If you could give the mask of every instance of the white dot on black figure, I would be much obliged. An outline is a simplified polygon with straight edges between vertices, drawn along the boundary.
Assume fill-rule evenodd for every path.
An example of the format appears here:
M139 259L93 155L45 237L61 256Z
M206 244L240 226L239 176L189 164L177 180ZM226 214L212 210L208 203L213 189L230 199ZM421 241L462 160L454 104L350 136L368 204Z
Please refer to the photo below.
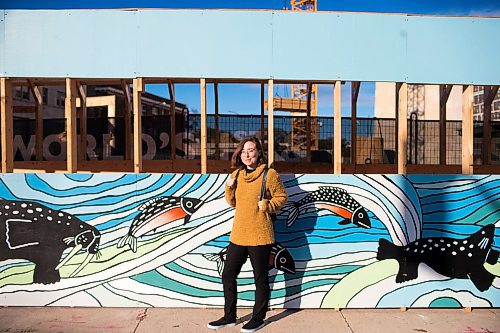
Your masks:
M436 244L433 246L437 247L440 245Z
M482 231L481 234L485 234L485 231Z
M62 222L59 220L56 222L59 224Z
M472 249L474 246L473 244L470 244L469 247L470 248Z
M405 251L409 251L410 250L408 246L407 248L406 246Z
M423 247L426 248L427 246L427 244L424 244Z
M27 212L28 213L32 214L34 211L30 209L28 209Z
M36 216L35 218L33 218L34 221L38 221L37 220Z
M468 257L472 257L472 253L468 253Z
M4 206L5 209L9 209L11 207L7 205Z
M460 251L464 251L465 249L465 247L460 247Z
M22 208L26 208L28 206L24 203L22 203L21 206Z
M441 248L441 251L445 251L445 248Z
M71 224L69 222L65 224L68 226Z
M456 245L459 243L457 241L453 241L453 244Z
M424 253L424 250L421 250L421 253Z
M71 216L66 217L69 219L71 219Z
M40 217L43 218L45 216L42 214L40 214Z
M59 211L58 216L62 217L63 215L64 214L60 212Z
M433 240L432 239L428 239L428 242L433 242Z
M416 240L415 245L418 245L420 243L417 241Z
M451 247L451 244L447 243L449 244L446 244L447 247Z
M54 219L50 216L48 216L47 219L48 221L52 221Z
M15 215L19 214L19 211L15 210L17 211L13 211L12 214Z
M82 229L83 227L83 225L78 226Z
M463 244L467 244L467 240L465 240L464 239Z
M49 213L53 212L49 209L48 212Z
M452 255L455 255L458 254L454 251L452 251Z
M414 249L415 254L417 251L418 253L418 249Z
M444 239L440 239L440 242L444 242Z
M38 212L41 212L42 210L42 209L38 207L34 209Z

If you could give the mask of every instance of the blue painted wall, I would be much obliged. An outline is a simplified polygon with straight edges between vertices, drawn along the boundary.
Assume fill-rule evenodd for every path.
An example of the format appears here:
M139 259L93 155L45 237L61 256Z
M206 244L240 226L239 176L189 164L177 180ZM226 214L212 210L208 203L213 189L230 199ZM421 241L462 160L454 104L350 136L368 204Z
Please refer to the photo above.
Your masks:
M495 42L500 34L500 18L409 16L405 15L325 12L305 13L277 11L143 10L130 11L110 10L79 10L37 11L5 10L5 20L0 23L0 70L3 76L16 77L69 77L102 78L166 77L265 79L387 81L417 83L480 84L495 85L500 83L500 64L497 60L500 49L500 44Z

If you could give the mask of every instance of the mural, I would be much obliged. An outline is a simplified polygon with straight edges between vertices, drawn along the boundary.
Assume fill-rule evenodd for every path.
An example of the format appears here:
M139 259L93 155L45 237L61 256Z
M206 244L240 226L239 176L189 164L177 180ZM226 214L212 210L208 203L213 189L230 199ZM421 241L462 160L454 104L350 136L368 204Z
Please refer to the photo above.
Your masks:
M225 203L223 188L228 175L157 174L1 174L0 179L0 304L12 306L127 306L200 307L221 306L223 302L221 276L234 210ZM500 213L500 176L486 175L281 175L290 199L275 221L276 242L270 263L271 307L310 308L466 307L500 307L500 269L499 259ZM240 306L253 306L254 289L251 266L247 261L238 280Z

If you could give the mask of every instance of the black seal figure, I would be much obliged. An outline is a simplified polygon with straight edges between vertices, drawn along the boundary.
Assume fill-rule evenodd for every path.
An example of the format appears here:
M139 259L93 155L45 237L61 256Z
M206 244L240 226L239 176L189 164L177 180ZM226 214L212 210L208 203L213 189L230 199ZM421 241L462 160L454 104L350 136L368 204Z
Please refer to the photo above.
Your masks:
M484 267L484 263L496 264L499 256L499 252L490 248L493 241L495 228L493 224L482 227L479 231L464 239L458 239L443 237L435 237L419 239L405 246L397 246L384 239L379 239L379 246L377 256L377 260L392 259L396 259L399 264L399 271L396 277L396 282L400 283L414 279L418 277L418 267L421 262L426 264L437 272L447 277L465 279L469 278L479 291L485 291L491 286L495 276L489 272Z
M59 210L55 210L38 203L29 201L22 201L0 200L0 260L15 259L23 259L33 262L35 266L33 278L33 282L47 284L60 281L59 268L69 261L72 257L82 249L88 252L87 256L84 260L70 276L78 274L98 252L100 237L100 233L96 228L84 222L72 215ZM62 252L72 246L71 252L61 261Z

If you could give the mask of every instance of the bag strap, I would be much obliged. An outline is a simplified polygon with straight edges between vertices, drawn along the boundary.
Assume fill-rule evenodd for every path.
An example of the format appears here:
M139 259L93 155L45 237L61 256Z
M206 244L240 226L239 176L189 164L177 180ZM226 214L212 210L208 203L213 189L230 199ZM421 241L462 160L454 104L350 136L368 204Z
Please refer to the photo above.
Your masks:
M262 185L261 190L260 197L260 201L262 201L264 199L266 191L266 181L268 169L268 167L266 166L263 173Z

